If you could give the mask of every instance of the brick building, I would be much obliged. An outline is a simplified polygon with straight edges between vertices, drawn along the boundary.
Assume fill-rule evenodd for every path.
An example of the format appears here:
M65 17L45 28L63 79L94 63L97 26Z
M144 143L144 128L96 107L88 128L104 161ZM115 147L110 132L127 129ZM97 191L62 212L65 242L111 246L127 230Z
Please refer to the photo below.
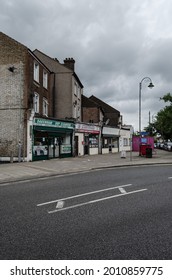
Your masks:
M1 83L0 92L0 160L21 160L21 157L27 157L27 122L30 116L31 112L35 105L37 106L36 114L42 115L50 113L48 107L43 107L44 102L48 105L50 102L50 96L48 87L49 71L27 47L1 32L0 33L0 85ZM45 79L47 83L43 85L43 75ZM39 99L35 99L39 96ZM43 112L45 108L46 112ZM37 96L34 94L37 93Z
M63 83L63 75L60 75L61 86L66 83L66 88L71 88L74 96L69 99L63 87L62 93L64 94L63 100L57 95L56 86L56 77L59 82L55 72L48 68L32 51L22 44L11 38L4 33L0 32L0 124L0 161L4 161L39 160L60 157L73 156L74 125L73 118L80 119L80 108L82 89L83 88L77 76L71 69L75 62L71 59L65 60L66 66L62 69L70 78ZM66 108L63 107L64 100L66 100ZM58 115L57 110L60 110Z
M103 149L108 149L114 145L117 150L119 134L117 129L119 122L120 112L110 106L94 96L88 98L83 95L83 86L75 71L75 60L72 58L66 58L63 64L56 59L52 58L37 50L33 52L21 43L0 32L0 161L27 160L38 160L76 155L93 154L101 153Z
M104 112L100 105L98 105L93 101L89 98L85 97L87 96L82 95L82 118L83 122L92 123L98 124L98 125L102 126L103 124Z
M98 105L97 106L101 107L104 113L104 117L103 122L109 125L110 126L118 127L119 126L120 116L120 112L106 103L101 100L93 95L89 97L90 100L94 102L94 103Z
M75 72L75 60L72 58L65 58L64 63L60 63L56 58L52 58L38 50L35 50L34 53L47 67L51 70L53 78L53 92L54 100L53 105L54 103L53 115L55 118L68 119L72 119L75 121L81 121L81 97L83 93L83 86L80 80Z

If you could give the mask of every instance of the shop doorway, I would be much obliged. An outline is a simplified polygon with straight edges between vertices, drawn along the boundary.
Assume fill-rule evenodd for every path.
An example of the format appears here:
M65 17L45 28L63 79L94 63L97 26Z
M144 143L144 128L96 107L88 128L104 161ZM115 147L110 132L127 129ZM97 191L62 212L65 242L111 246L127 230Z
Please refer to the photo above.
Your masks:
M87 155L89 154L89 136L84 135L86 136L85 137L84 144L85 142L84 150L84 154Z
M74 155L75 153L75 156L78 156L79 149L78 144L78 136L75 136L75 146L74 147L75 151Z
M48 153L49 159L54 158L59 158L60 156L60 151L61 137L57 137L51 136L49 138Z

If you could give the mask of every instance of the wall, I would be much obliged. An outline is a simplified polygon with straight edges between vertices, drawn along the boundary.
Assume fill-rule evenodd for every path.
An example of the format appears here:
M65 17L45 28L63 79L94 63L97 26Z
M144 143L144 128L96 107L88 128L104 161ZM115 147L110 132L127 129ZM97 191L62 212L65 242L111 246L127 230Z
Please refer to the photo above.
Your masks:
M93 122L94 123L99 123L100 120L99 115L99 109L96 107L84 107L82 108L83 118L83 122L85 122L89 123L91 119Z
M140 150L140 146L141 140L140 136L133 136L132 143L132 147L133 151L138 151ZM145 136L147 137L142 137L142 141L147 144L151 145L151 147L154 151L154 139L153 137Z
M0 81L1 85L0 90L0 133L0 160L4 160L4 157L8 159L12 156L17 157L18 155L18 148L19 140L24 143L25 136L23 124L26 116L24 106L25 108L26 101L24 98L25 86L24 86L26 77L25 76L25 72L27 61L27 48L4 34L0 31ZM14 66L13 72L9 71L8 69Z
M130 151L131 149L131 134L130 130L122 129L120 129L120 133L119 146L119 152L124 151Z

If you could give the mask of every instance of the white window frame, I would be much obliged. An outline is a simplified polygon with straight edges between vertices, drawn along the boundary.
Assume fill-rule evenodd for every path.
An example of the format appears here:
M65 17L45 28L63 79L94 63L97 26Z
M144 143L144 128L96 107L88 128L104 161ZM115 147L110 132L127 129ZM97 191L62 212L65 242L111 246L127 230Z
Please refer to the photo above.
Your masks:
M48 74L44 69L43 71L43 87L47 89L48 87Z
M74 95L77 96L78 94L78 85L75 81L74 86Z
M129 139L127 138L123 138L123 146L128 146L129 144Z
M34 80L39 83L39 65L37 61L35 61L34 64Z
M43 98L43 115L47 116L48 118L48 100L45 98Z
M34 111L35 113L39 113L39 94L35 92L34 91L33 105Z

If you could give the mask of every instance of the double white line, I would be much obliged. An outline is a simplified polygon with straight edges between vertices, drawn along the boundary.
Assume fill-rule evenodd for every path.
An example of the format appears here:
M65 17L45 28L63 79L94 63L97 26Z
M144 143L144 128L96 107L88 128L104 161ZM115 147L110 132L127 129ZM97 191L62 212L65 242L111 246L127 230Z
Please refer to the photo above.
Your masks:
M99 190L82 194L77 195L63 198L47 202L41 203L42 204L37 204L38 208L40 206L44 206L50 204L57 203L56 208L55 210L49 211L48 212L49 214L57 212L75 208L90 204L96 203L101 201L108 200L113 198L131 194L140 192L148 190L146 189L141 189L129 192L126 192L125 187L132 186L132 184L126 184L128 185L124 185L108 188ZM120 193L121 194L118 194L93 200L86 202L66 207L63 208L64 205L66 200L68 200L80 197L87 196L92 194L99 193L112 190L114 189L119 189Z

